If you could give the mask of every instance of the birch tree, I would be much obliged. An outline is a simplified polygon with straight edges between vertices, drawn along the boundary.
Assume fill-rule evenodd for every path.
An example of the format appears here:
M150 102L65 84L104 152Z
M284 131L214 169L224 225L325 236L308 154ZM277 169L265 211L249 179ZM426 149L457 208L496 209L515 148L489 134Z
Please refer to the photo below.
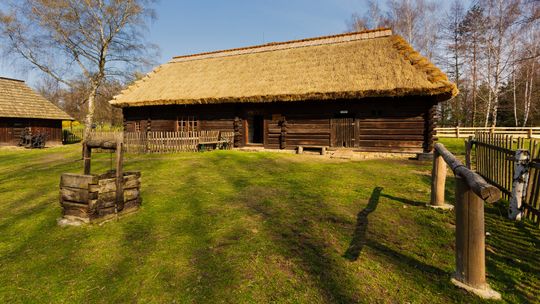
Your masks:
M87 112L85 120L85 137L90 133L96 107L96 97L100 88L108 78L118 79L126 76L127 71L148 63L147 58L152 58L147 51L155 49L143 41L143 32L148 22L155 16L151 7L153 0L7 0L6 9L0 12L0 38L7 55L19 57L31 66L67 87L75 85L70 79L82 79L87 83L88 89L86 98Z
M402 36L426 57L431 58L435 55L435 50L438 43L438 37L437 33L440 26L439 18L436 17L438 7L436 2L427 0L386 0L383 7L378 2L369 0L366 4L368 9L364 15L353 14L348 26L350 31L363 30L368 28L389 27L397 34Z
M484 0L484 5L487 9L487 26L488 38L486 39L487 59L486 79L489 87L485 121L484 126L488 126L491 116L491 126L496 126L499 103L500 90L511 63L512 53L511 47L515 46L515 34L512 30L517 24L518 19L520 15L520 0Z

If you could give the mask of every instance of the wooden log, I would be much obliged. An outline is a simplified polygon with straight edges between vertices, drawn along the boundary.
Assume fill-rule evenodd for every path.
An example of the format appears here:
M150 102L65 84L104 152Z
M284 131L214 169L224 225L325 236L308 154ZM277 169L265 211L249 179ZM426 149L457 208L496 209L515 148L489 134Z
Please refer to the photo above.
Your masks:
M436 149L434 153L432 173L431 194L431 200L430 204L433 206L437 206L441 207L445 205L445 186L447 171L447 166L444 160L440 154Z
M65 201L69 201L87 204L89 200L97 199L97 195L98 196L96 192L91 192L87 189L72 188L68 187L64 187L60 189L61 200Z
M492 203L500 200L502 195L500 190L494 186L488 183L478 174L465 167L462 163L441 144L435 144L435 148L445 161L452 170L456 176L460 176L464 178L466 182L475 194L476 194L485 201Z
M88 208L87 205L78 203L63 201L62 204L63 212L62 212L64 216L74 216L82 218L88 218L90 213Z
M93 185L98 183L98 178L97 176L89 175L85 175L70 173L63 173L61 176L60 187L68 187L73 188L88 189L89 185Z
M100 204L114 202L116 201L116 191L112 191L112 192L99 193L98 197L97 198L100 203ZM123 194L123 202L124 202L135 199L140 196L140 190L135 188L133 189L124 189Z
M87 147L92 148L98 148L111 150L115 150L117 144L116 140L98 139L90 139L85 142Z
M142 202L142 198L140 197L137 198L133 200L130 200L125 202L124 210L132 209L133 208L137 208L141 206Z

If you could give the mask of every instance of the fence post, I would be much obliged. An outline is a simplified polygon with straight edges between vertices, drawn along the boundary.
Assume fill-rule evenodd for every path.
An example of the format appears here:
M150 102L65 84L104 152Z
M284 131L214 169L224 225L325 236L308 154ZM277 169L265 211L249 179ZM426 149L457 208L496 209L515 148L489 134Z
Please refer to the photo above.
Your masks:
M471 155L473 143L473 137L471 136L469 136L468 140L465 140L465 149L466 155L465 164L468 169L471 169Z
M456 138L460 138L460 133L459 126L456 126L455 129L456 134Z
M513 220L520 221L523 215L522 204L526 191L529 174L528 170L529 166L530 155L528 150L522 150L520 149L515 152L514 161L514 171L512 189L512 195L510 201L508 213L508 217Z
M445 184L447 172L447 167L446 163L440 154L435 148L433 158L432 178L431 187L431 201L429 205L431 207L441 209L452 209L453 206L445 203Z
M533 130L534 129L530 128L528 130L528 138L531 139L533 138Z
M457 286L465 289L483 298L490 299L500 299L501 295L490 288L486 281L485 266L485 240L484 217L484 203L482 199L473 192L464 179L456 174L456 187L455 191L456 203L455 211L456 221L456 271L452 279L452 283Z

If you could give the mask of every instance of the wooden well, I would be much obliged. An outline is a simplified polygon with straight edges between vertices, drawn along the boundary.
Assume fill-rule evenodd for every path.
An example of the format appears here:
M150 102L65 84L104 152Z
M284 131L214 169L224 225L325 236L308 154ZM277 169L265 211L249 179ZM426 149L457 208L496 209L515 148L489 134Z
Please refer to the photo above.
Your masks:
M101 221L137 210L143 201L140 196L141 176L140 172L123 172L123 143L121 135L111 139L94 139L90 138L83 143L84 174L65 173L61 175L60 186L60 203L63 209L63 217L58 224L73 225ZM100 175L90 174L91 148L107 149L116 151L116 170L112 170Z
M62 174L60 184L60 203L63 209L63 218L68 221L88 223L105 220L115 216L131 212L137 210L142 202L140 195L140 172L125 172L122 179L123 199L118 202L116 197L117 193L117 180L115 171L110 171L101 175L89 175L69 173Z

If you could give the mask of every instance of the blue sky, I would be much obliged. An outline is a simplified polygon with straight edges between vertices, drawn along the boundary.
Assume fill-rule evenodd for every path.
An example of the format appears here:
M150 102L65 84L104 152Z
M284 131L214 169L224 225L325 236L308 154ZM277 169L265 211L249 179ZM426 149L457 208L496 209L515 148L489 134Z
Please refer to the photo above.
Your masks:
M186 1L162 0L155 5L157 19L150 25L147 40L158 45L160 49L160 56L157 60L160 64L167 61L173 56L266 43L274 41L283 41L344 32L347 27L347 22L354 12L363 13L364 5L362 0L196 0ZM26 80L34 85L40 74L24 72L19 68L15 68L11 58L1 58L0 63L0 76L16 78Z

